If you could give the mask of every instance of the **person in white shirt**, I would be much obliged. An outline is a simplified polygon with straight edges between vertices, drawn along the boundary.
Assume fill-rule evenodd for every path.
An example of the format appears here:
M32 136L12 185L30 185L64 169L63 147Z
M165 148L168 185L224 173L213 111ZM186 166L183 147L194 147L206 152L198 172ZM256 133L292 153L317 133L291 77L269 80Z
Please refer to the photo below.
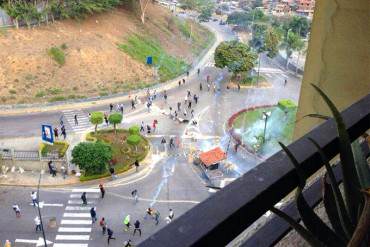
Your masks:
M37 206L37 202L38 204L37 199L37 192L36 191L32 191L31 193L31 197L32 201L34 207Z
M36 227L36 232L41 231L42 231L41 224L41 222L39 216L37 216L34 218L34 222Z

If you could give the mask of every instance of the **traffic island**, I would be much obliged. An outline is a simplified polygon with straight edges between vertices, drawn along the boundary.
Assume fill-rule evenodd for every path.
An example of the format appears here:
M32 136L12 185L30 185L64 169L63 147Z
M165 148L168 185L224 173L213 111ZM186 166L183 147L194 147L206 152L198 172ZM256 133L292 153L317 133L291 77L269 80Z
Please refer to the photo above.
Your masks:
M73 158L72 162L76 163L80 163L81 174L80 181L86 181L108 177L112 175L110 172L114 170L115 175L125 172L132 168L136 160L139 162L146 158L150 150L150 145L148 140L144 136L140 135L138 126L134 126L129 129L117 129L116 132L111 129L94 132L89 133L86 137L87 143L81 143L75 147L72 153ZM95 148L93 147L90 149L85 147L78 150L79 145L88 145L98 144L105 145L106 149L99 157L95 157L94 160L102 159L108 162L106 163L102 163L100 168L92 167L89 164L100 165L93 161L87 160L81 160L80 156L84 157L83 153L89 152ZM81 162L87 162L88 166L81 165ZM92 157L98 154L94 153ZM81 154L77 153L81 152Z

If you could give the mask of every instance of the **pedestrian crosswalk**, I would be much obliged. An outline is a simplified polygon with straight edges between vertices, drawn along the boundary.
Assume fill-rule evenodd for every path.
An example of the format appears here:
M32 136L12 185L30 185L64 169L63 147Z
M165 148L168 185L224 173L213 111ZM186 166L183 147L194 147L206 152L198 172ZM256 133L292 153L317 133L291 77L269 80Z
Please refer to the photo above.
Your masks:
M90 235L92 231L92 221L90 213L86 212L96 205L97 200L99 197L100 189L73 189L71 194L68 196L71 198L75 198L75 200L68 200L68 204L65 209L55 240L53 247L88 247L88 242L90 239ZM89 200L87 206L82 204L82 200L76 198L80 198L83 192L87 192L86 196Z
M80 110L64 110L62 111L63 115L63 119L65 123L69 123L66 125L66 129L72 131L76 133L82 133L93 128L92 124L90 123L88 113L85 112L79 109ZM75 120L75 115L77 119L77 123Z

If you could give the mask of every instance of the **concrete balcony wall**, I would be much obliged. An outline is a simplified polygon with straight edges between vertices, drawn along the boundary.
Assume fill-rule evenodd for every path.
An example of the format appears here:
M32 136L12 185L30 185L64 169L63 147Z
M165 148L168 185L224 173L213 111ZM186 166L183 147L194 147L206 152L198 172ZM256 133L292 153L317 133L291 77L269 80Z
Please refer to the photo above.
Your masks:
M370 44L370 4L368 0L317 0L312 26L300 97L295 132L295 139L302 136L323 120L308 118L302 119L303 116L311 113L329 114L329 110L318 94L317 94L309 83L314 83L324 90L335 103L340 111L370 93L370 66L369 62Z

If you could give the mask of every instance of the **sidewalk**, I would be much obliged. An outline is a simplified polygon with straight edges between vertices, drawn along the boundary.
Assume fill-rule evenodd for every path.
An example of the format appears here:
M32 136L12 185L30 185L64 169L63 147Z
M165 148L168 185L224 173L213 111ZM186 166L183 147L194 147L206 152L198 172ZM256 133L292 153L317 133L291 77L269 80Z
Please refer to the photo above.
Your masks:
M176 78L164 83L159 84L152 87L143 89L141 90L137 90L129 94L124 93L120 95L115 95L103 97L97 97L86 100L82 102L68 102L46 103L35 104L25 105L17 105L3 106L1 107L0 116L4 116L26 114L42 112L54 111L58 111L78 108L83 109L104 105L121 103L130 101L132 99L131 97L137 96L140 98L146 96L147 89L154 90L158 93L178 87L178 81L187 75L181 75ZM199 62L189 71L190 76L197 73L198 68L202 68L213 54L214 51L218 45L222 40L221 36L214 28L208 27L209 30L214 33L216 39L212 46L205 52L203 56L199 58Z
M84 185L89 185L96 184L101 182L106 183L110 183L110 187L123 182L140 179L147 176L151 171L151 164L155 163L158 157L152 153L153 148L151 148L144 160L140 162L140 167L137 173L135 167L131 168L127 171L117 175L117 179L113 180L110 176L103 178L84 182L80 182L79 177L73 175L69 175L64 179L59 171L56 177L52 177L47 171L43 171L40 186L43 187L54 187L77 184ZM25 171L22 173L9 171L6 175L0 175L0 186L16 186L37 187L39 178L40 171ZM27 145L38 143L39 138L34 137L30 138L20 138L11 145L12 148L18 148L21 146L27 147ZM70 156L74 145L75 145L79 142L75 142L73 146L72 143L67 153ZM81 141L82 135L75 135L72 139ZM19 139L23 139L25 142L19 142ZM16 145L18 142L20 146Z

